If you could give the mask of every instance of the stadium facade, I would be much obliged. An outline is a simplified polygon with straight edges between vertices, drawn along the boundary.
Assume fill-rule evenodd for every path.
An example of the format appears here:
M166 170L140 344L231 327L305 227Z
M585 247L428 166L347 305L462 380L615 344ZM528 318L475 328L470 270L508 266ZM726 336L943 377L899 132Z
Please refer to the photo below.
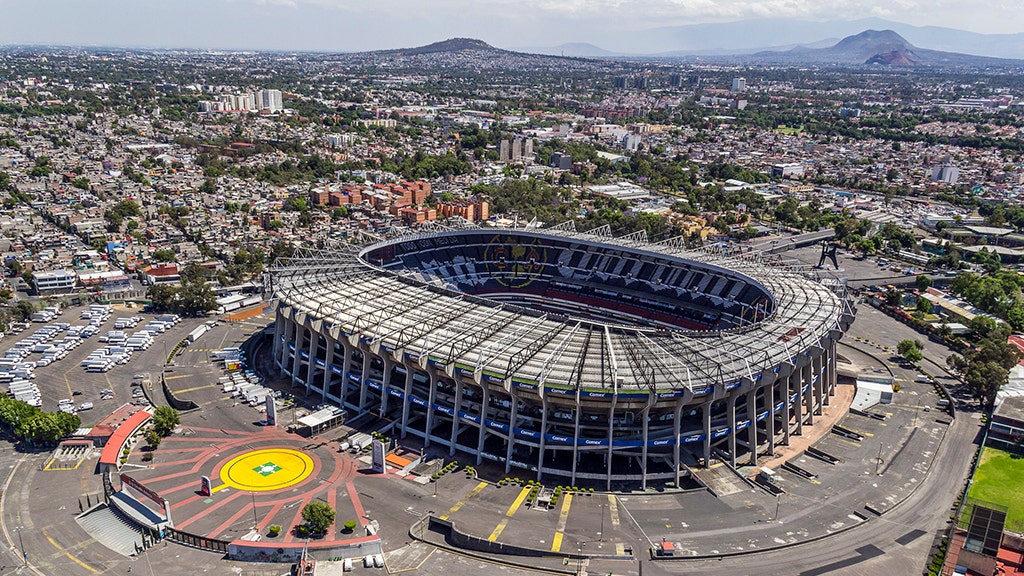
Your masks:
M706 466L715 458L757 465L759 453L770 453L814 421L835 391L836 344L854 317L843 283L810 270L783 266L748 256L727 256L713 250L688 250L675 241L649 244L643 234L612 238L605 229L583 234L568 225L554 229L487 229L471 227L416 234L365 244L298 253L273 265L266 288L278 299L273 350L275 365L299 387L348 409L352 417L367 414L393 422L395 434L420 437L430 449L503 463L507 473L526 473L556 482L614 484L676 483L693 467Z

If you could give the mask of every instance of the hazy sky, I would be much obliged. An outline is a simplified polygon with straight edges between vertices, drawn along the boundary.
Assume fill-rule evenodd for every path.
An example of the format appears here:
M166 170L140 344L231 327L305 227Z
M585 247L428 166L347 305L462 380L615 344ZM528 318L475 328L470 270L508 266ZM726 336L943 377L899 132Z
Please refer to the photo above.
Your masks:
M914 25L945 26L986 33L1024 33L1024 1L1018 0L159 0L0 0L0 44L47 44L143 47L178 47L348 51L415 46L457 36L479 38L499 47L539 46L586 40L603 47L623 46L632 32L652 27L772 17L823 20L877 17Z

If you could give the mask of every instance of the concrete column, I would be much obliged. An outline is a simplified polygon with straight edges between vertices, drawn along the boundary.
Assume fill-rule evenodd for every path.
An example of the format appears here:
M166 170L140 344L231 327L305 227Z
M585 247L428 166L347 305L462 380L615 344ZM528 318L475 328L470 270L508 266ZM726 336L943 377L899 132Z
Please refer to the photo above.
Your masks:
M728 435L728 439L727 444L730 455L729 456L730 465L735 468L736 464L737 436L736 403L739 397L735 396L731 396L726 401L727 405Z
M283 318L279 309L275 315L275 323L274 332L272 338L272 356L276 367L280 370L281 362L281 350L283 347L280 337L282 335L283 325Z
M808 426L812 426L814 422L814 401L813 397L814 393L812 362L808 362L804 367L802 371L803 375L803 384L807 385L807 390L804 394L806 423Z
M300 352L305 344L303 342L305 329L303 325L293 322L295 326L295 332L296 336L293 342L294 346L291 367L291 378L292 386L299 382L299 369L301 360L301 356Z
M479 413L479 419L478 438L476 454L476 465L481 465L483 458L482 454L484 449L485 435L487 432L486 422L490 408L490 391L488 385L484 384L481 386L482 396L482 401ZM511 440L508 445L512 445Z
M801 392L802 372L802 368L796 368L790 378L790 389L787 395L787 405L794 394L797 397L792 402L792 409L794 413L796 426L794 432L798 435L802 435L803 417L803 412L802 408L803 396ZM787 419L787 430L790 425ZM786 443L788 444L788 435Z
M275 339L280 347L278 356L275 359L276 364L279 371L279 377L284 377L284 371L286 366L287 350L287 341L290 336L289 331L289 322L287 318L282 316L279 311L280 329L275 335ZM282 334L285 338L283 342L278 336Z
M514 445L515 441L515 430L518 413L518 401L514 392L510 388L510 413L506 452L506 474L510 473Z
M710 466L711 452L711 409L713 401L709 400L701 405L704 438L703 441L703 449L704 467L707 468Z
M309 358L307 360L305 379L306 393L308 395L313 387L313 381L315 374L316 367L315 360L319 345L319 340L318 335L311 330L308 351Z
M827 371L828 375L828 392L825 399L828 403L830 397L836 393L837 377L837 355L836 348L837 344L834 340L830 342L829 350Z
M648 450L649 428L649 412L650 408L653 404L654 400L652 391L651 399L646 407L641 411L642 423L642 433L643 441L641 458L642 478L641 489L646 491L647 485Z
M406 438L407 434L410 409L411 403L410 398L412 390L414 371L411 367L407 366L402 409L401 424L401 438Z
M747 395L747 416L749 420L748 433L748 440L750 452L750 465L757 466L758 458L757 418L756 388L752 388ZM764 391L772 387L767 386L763 388Z
M673 430L675 441L673 451L675 487L679 488L681 461L681 421L683 405L683 399L679 399L676 403L673 422Z
M813 414L821 415L823 412L823 389L825 385L825 377L823 373L823 360L825 352L823 350L821 354L812 358L812 370L813 376L816 381L812 387L814 394L813 403L814 407Z
M579 435L581 410L581 406L578 397L577 400L574 412L574 427L572 453L572 463L570 484L575 486L579 455L579 445L578 441Z
M389 398L388 389L391 384L392 376L395 364L391 359L384 355L384 373L382 379L381 397L380 404L379 413L382 418L387 413L388 400Z
M335 346L336 342L328 334L325 338L327 349L325 356L325 360L324 373L322 385L322 400L326 402L328 392L333 382L335 375L331 368L335 361L336 357Z
M460 427L460 419L458 414L461 409L462 405L463 384L461 378L456 377L455 383L456 385L456 391L453 414L452 430L450 440L450 456L454 456L456 451L456 443Z
M363 360L361 374L359 382L358 414L363 414L367 409L367 405L368 387L367 383L370 373L370 366L373 354L367 350L363 350Z
M537 475L536 480L541 481L543 474L542 470L544 462L545 450L546 447L545 436L547 429L548 407L546 396L543 392L542 386L537 389L541 396L542 404L542 417L540 429L539 448L539 453L537 461Z
M765 401L768 412L765 429L768 443L768 451L769 455L774 454L775 448L775 424L776 412L775 389L778 384L778 380L764 389Z
M614 451L614 429L615 409L617 405L617 394L614 394L609 409L609 421L607 441L608 441L606 460L606 490L611 492L611 486L612 466Z
M350 380L348 375L352 368L352 356L356 349L343 340L342 345L344 357L341 379L341 388L339 392L342 406L350 403L349 398Z
M428 383L429 387L428 404L426 414L426 419L424 431L425 435L424 445L429 447L431 440L431 432L433 425L434 404L436 399L436 393L438 378L432 369L428 369Z

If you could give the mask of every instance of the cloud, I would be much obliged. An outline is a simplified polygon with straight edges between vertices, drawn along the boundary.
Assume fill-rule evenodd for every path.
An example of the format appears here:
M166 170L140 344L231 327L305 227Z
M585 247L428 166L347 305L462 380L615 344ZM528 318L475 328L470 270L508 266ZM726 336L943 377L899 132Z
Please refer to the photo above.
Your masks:
M937 25L983 32L1020 32L1019 22L1024 21L1024 2L1018 0L788 0L172 0L0 0L0 43L56 43L98 45L280 49L287 50L361 50L415 46L455 36L477 37L501 47L546 46L582 40L607 48L620 43L625 51L640 37L637 32L660 27L766 18L795 18L807 21L850 20L873 16L918 25Z

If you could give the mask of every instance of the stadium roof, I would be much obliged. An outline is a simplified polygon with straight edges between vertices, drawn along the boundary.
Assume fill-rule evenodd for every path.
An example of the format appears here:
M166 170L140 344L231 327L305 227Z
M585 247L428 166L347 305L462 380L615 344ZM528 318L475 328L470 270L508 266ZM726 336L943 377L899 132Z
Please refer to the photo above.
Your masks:
M364 341L375 354L388 351L416 362L422 367L433 365L451 375L458 371L475 378L560 388L618 392L624 388L649 392L705 388L717 383L736 384L743 380L760 381L763 372L792 361L832 331L842 330L853 314L843 283L833 278L819 278L814 270L771 265L759 257L729 257L714 249L689 250L676 239L650 244L642 233L619 238L609 237L607 228L583 234L570 225L529 231L538 236L605 244L634 251L667 255L738 272L756 280L769 290L775 301L774 313L759 322L739 329L700 332L648 327L635 327L537 311L476 297L366 263L358 257L364 246L348 245L327 250L302 252L273 266L269 287L283 304L283 312L311 317L314 329L351 343ZM387 242L398 242L439 235L435 233L405 235ZM453 235L459 232L447 228L442 234Z

